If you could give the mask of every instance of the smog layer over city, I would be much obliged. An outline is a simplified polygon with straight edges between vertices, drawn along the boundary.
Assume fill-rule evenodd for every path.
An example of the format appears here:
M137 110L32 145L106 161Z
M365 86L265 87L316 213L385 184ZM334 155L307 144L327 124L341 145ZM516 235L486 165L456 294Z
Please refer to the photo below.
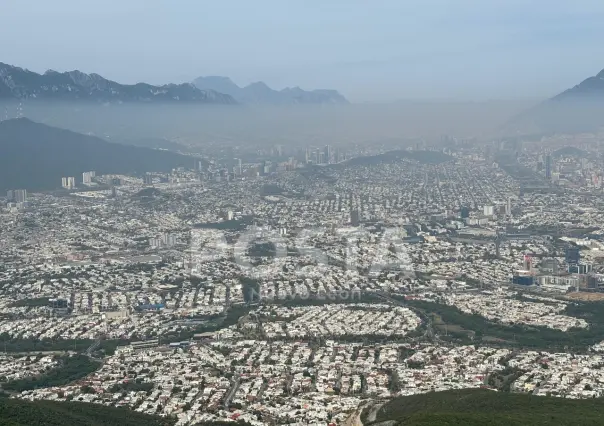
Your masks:
M586 0L563 2L504 0L349 1L61 0L0 0L3 22L0 28L0 426L242 425L519 426L604 425L604 44L604 3Z

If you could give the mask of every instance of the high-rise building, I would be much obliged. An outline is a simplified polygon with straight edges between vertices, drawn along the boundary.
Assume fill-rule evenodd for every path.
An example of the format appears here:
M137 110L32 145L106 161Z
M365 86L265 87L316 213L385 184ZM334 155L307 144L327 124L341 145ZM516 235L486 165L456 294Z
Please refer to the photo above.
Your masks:
M62 187L66 189L74 189L75 187L75 177L63 177L62 180Z
M24 189L19 189L14 191L14 201L18 203L23 203L27 201L27 191Z
M12 190L8 190L7 193L7 197L6 197L8 202L10 202L14 201L14 191Z
M579 247L575 246L570 246L566 248L565 255L565 259L566 263L571 264L578 264L580 261L581 256Z
M167 247L171 247L175 245L177 240L176 241L176 236L172 234L163 234L161 238L162 244Z
M325 164L325 152L321 151L323 152L319 152L319 157L318 164Z
M462 206L460 210L460 217L463 219L468 218L470 215L470 211L468 207L466 206Z
M505 214L508 216L511 216L512 206L512 202L511 197L508 197L507 201Z
M494 214L494 206L490 205L485 205L483 208L483 212L485 216L493 216Z
M95 171L90 171L88 172L84 172L82 176L82 180L83 184L87 185L93 182L92 181L92 180L95 176Z
M147 185L152 185L153 183L153 178L151 174L147 173L144 176L144 184Z
M525 271L531 271L532 267L532 257L528 255L525 255L524 257L523 266Z
M351 225L355 227L359 226L360 222L360 214L358 209L352 209L350 212L350 219Z
M324 159L326 164L330 164L332 161L332 148L330 145L326 145L324 149Z
M550 180L552 176L552 159L551 154L547 154L545 158L545 175L546 179Z

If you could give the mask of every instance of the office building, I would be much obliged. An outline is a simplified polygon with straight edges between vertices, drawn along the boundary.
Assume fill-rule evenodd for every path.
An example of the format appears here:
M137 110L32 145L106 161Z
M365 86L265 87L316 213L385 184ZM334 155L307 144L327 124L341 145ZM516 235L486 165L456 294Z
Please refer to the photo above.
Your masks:
M511 216L512 208L512 202L511 197L508 197L506 207L505 213L507 216Z
M579 264L581 256L580 255L580 251L579 247L575 246L571 246L566 248L565 255L565 260L569 265L573 265Z
M470 211L468 207L464 206L462 206L460 210L460 218L462 219L469 218L470 214Z
M545 158L545 175L546 179L550 180L552 177L552 159L551 154L547 154Z
M350 219L351 225L355 227L359 226L360 222L360 215L359 210L355 209L352 209L350 213Z
M153 183L153 178L151 174L147 173L146 173L144 177L144 184L147 185L152 185Z
M491 206L484 206L483 208L483 212L485 216L493 216L494 214L494 206L490 205Z

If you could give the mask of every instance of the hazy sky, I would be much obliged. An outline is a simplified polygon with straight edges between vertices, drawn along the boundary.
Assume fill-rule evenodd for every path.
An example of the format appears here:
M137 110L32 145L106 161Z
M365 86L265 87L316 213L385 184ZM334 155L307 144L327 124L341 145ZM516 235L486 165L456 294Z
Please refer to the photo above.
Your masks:
M276 88L299 85L303 88L335 88L354 101L442 98L464 100L539 98L555 94L604 68L604 1L599 0L169 0L0 0L0 61L42 72L49 68L59 71L78 69L127 83L142 81L160 83L188 81L200 75L227 75L240 85L261 80Z

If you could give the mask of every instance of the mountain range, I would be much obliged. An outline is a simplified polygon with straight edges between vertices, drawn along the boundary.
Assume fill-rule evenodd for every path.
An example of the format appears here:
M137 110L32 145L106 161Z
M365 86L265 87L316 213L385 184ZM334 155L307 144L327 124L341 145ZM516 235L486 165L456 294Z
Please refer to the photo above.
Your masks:
M155 103L186 103L209 104L236 104L237 102L230 95L211 90L202 90L189 83L156 86L144 83L125 85L106 79L97 74L87 74L77 70L62 73L48 69L43 75L16 66L0 63L0 99L25 99L48 100L87 101L102 103L117 103L132 102Z
M335 90L318 90L306 91L298 87L288 88L278 91L271 88L263 82L256 82L241 88L228 77L214 76L200 77L194 80L193 84L200 89L205 90L212 90L232 96L237 102L248 104L270 104L277 105L300 104L348 104L347 99Z
M193 166L193 158L168 151L111 143L99 138L41 124L25 118L0 121L0 192L10 189L47 190L60 188L61 177L72 176L79 182L83 172L95 170L98 174L121 174L132 173L139 174L150 171L166 172L180 166Z

